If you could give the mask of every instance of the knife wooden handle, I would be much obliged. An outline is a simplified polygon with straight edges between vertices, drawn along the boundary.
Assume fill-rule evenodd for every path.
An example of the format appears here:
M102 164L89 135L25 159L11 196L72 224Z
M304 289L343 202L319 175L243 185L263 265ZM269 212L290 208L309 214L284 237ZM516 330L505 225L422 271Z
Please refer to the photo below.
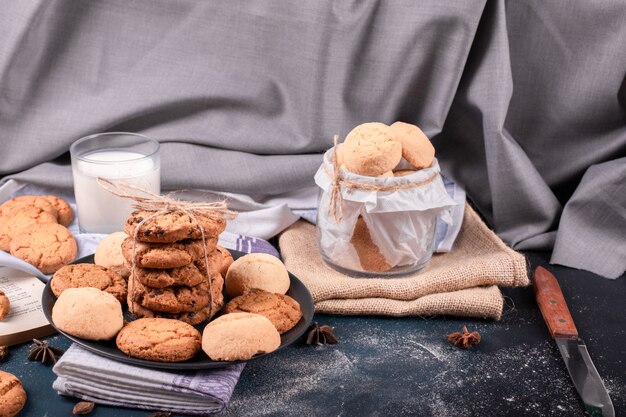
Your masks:
M554 275L544 268L539 265L536 269L532 280L536 299L542 315L553 338L557 337L578 338L578 333L572 317L568 308L560 287Z

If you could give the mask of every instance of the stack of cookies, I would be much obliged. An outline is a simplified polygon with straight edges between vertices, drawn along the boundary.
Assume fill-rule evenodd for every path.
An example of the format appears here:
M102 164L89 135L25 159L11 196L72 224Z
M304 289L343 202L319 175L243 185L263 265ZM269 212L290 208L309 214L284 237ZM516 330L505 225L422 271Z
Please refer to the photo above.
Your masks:
M214 219L197 214L193 219L189 215L177 212L155 215L151 212L136 211L126 220L125 231L130 237L122 243L122 252L130 267L131 272L128 283L128 308L137 318L162 317L176 319L194 325L207 320L223 307L224 301L222 293L224 282L221 272L225 257L217 248L218 235L225 229L226 223L224 219Z

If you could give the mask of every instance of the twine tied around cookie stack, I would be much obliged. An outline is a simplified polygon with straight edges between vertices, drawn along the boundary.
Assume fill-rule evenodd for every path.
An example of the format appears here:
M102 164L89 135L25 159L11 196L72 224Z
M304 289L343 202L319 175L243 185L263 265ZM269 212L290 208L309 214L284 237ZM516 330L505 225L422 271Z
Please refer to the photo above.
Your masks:
M385 184L374 184L351 180L344 178L341 172L337 159L337 152L339 135L335 134L333 140L334 143L331 162L333 163L333 169L331 173L325 166L324 168L327 174L331 177L332 181L330 192L330 199L328 207L328 214L334 219L335 223L341 222L343 217L343 204L342 187L345 187L348 193L355 190L368 191L382 191L384 192L415 188L425 185L435 180L440 174L436 172L426 179L421 181L417 181Z
M205 271L208 283L209 301L209 309L212 310L213 306L212 281L211 279L205 233L203 228L196 216L202 216L214 220L229 220L236 217L236 213L228 209L226 201L210 202L184 201L173 198L171 193L163 196L152 193L134 185L119 181L115 182L98 176L97 181L99 185L112 194L118 197L133 200L132 206L134 209L151 213L135 226L132 249L133 255L131 271L136 272L136 242L142 225L159 216L171 213L181 213L187 215L199 227L201 234ZM134 293L136 286L133 285L132 292ZM135 293L130 296L134 298Z

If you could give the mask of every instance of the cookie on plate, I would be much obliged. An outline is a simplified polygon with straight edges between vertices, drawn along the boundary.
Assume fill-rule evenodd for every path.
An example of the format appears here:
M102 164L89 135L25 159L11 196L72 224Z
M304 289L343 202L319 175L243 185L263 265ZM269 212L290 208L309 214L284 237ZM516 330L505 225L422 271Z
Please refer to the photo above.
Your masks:
M202 306L198 311L178 313L169 313L151 310L134 301L132 296L133 292L133 284L134 280L129 280L129 286L128 307L130 312L137 318L148 318L157 317L175 319L194 325L205 321L212 317L224 307L223 286L223 279L219 273L212 278L211 285L211 298L212 308L209 309L208 302L206 306Z
M133 265L133 258L136 266L144 268L158 268L163 269L180 267L187 265L204 258L204 250L201 240L187 240L171 243L150 243L135 241L129 237L122 244L122 253L128 264ZM205 239L208 255L215 250L217 239L215 237Z
M126 302L127 292L127 285L125 280L118 274L103 266L92 264L75 264L62 267L53 275L50 285L52 291L57 298L67 289L70 288L93 287L111 294L122 303Z
M269 353L277 349L281 343L280 335L269 319L260 315L249 313L233 313L222 315L205 326L202 336L202 350L214 361L223 361L246 360L257 354Z
M52 273L74 260L77 254L77 245L74 238L67 228L57 223L35 223L27 227L19 230L12 238L10 246L10 253L15 256L24 260L30 263L46 274Z
M243 256L234 261L228 270L225 280L226 290L229 296L234 297L241 295L253 288L260 289L275 293L285 294L289 288L290 284L290 280L288 272L285 266L277 257L263 253L251 253Z
M54 305L52 311L52 321L57 328L71 335L90 340L109 340L115 337L122 327L124 322L121 304L113 295L93 287L85 287L81 288L69 288L61 293Z
M193 287L185 286L162 288L156 288L146 287L137 280L134 279L131 272L131 278L133 287L130 293L131 300L150 310L174 314L189 312L195 312L207 306L209 302L209 293L208 282L205 281Z
M232 254L225 248L219 245L217 245L216 249L222 257L222 263L220 273L224 276L226 276L228 270L234 261Z
M14 417L21 411L26 402L27 396L20 380L14 375L0 370L0 416L5 417Z
M196 312L191 312L174 314L152 311L136 303L131 301L129 305L129 311L137 318L164 318L178 320L186 323L192 325L200 324L210 318L210 312L208 307Z
M164 362L178 362L190 359L197 354L201 347L201 337L199 332L189 324L176 320L161 318L142 318L131 322L124 326L117 336L116 341L117 347L123 352L130 356L148 360Z
M302 316L302 312L299 303L295 300L287 295L272 293L262 290L254 289L242 295L234 298L227 303L222 312L224 314L229 314L239 312L244 312L258 314L265 316L270 320L281 334L285 333L296 325Z
M123 232L115 232L110 234L100 241L95 251L94 260L95 264L103 266L117 273L126 279L130 274L130 270L126 261L122 253L122 243L128 236Z
M137 241L159 243L171 243L187 239L201 239L203 229L205 238L215 237L225 230L226 222L224 219L213 219L206 216L200 215L195 216L196 221L186 214L176 212L159 215L151 218L153 213L145 211L135 211L128 218L125 224L125 232L131 237L135 238Z

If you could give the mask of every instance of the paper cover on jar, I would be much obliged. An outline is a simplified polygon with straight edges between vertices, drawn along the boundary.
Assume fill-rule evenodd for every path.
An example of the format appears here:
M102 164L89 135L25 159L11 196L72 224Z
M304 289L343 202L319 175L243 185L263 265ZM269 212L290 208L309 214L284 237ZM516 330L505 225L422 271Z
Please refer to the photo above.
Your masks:
M364 271L360 259L365 255L357 253L353 236L359 215L365 221L371 240L383 256L388 269L429 259L432 253L432 246L437 217L448 223L453 222L449 211L456 203L448 195L441 177L438 163L436 159L430 167L405 176L395 177L370 177L358 175L344 170L336 170L332 163L334 150L330 149L324 156L323 162L315 176L315 182L322 190L318 210L318 238L322 255L341 267L358 271ZM333 187L338 187L339 191L333 199Z

